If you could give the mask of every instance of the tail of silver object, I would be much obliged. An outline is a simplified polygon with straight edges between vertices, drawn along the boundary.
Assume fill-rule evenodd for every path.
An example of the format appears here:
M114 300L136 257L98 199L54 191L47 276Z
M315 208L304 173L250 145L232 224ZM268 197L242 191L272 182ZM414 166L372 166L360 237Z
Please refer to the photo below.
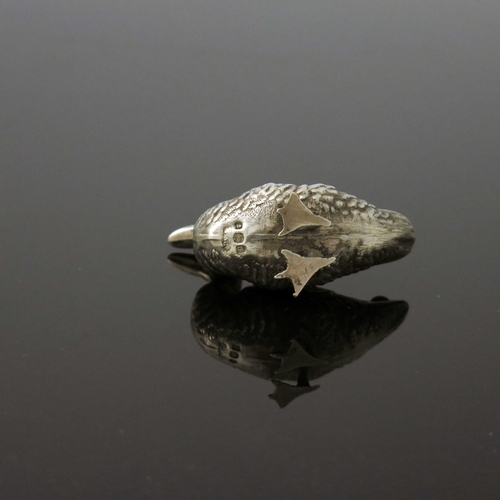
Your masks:
M168 238L168 242L173 246L179 248L193 248L193 233L194 225L189 225L191 226L186 226L176 230L170 234Z

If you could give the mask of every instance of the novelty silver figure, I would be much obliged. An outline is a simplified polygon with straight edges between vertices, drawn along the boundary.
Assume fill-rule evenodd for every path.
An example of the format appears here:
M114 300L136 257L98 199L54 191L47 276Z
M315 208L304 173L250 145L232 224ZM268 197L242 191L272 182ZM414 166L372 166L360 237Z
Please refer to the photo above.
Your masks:
M169 241L173 246L184 248L192 247L196 258L207 275L232 276L266 288L284 288L293 286L295 298L306 285L321 285L340 277L361 271L375 265L400 259L409 253L415 240L413 228L408 219L397 212L379 209L363 200L339 191L333 187L322 184L307 185L279 184L270 183L249 191L236 198L219 204L205 212L193 226L184 227L170 234Z

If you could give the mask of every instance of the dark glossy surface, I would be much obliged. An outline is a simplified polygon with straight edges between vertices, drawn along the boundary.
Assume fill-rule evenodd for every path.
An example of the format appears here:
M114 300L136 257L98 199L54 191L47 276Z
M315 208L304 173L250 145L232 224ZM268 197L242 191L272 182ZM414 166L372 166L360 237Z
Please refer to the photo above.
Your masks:
M72 1L41 2L18 0L0 5L0 229L1 233L0 392L0 499L206 499L498 499L500 494L500 329L499 256L500 4L496 1L285 1ZM194 221L205 209L255 186L268 182L326 183L409 217L418 237L409 257L329 284L337 293L369 301L376 294L407 301L410 309L400 328L357 360L320 378L321 388L296 399L283 409L268 397L273 384L213 360L201 350L190 330L190 306L203 282L168 265L167 233Z

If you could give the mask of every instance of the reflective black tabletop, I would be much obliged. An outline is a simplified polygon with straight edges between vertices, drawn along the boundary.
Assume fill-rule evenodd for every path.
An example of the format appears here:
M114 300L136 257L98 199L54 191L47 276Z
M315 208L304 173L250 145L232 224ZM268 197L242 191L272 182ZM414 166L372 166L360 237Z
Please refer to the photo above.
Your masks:
M0 5L0 229L1 233L0 386L0 499L15 499L308 499L497 499L500 495L500 195L500 3L492 0L395 2L387 0L240 1L232 0L41 2L18 0ZM295 298L230 281L207 282L182 270L190 257L172 256L167 240L169 232L194 222L207 208L267 182L325 183L408 217L415 228L416 242L408 257L336 281Z

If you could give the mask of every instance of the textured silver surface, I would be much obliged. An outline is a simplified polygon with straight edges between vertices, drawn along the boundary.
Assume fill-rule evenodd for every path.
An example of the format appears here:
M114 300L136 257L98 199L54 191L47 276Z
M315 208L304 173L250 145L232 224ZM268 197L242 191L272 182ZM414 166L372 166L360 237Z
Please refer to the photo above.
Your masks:
M292 184L276 184L270 183L251 190L231 200L219 204L205 212L193 227L193 247L196 258L207 273L236 277L264 287L273 288L293 287L297 296L306 284L313 285L323 284L338 278L373 266L402 258L410 251L415 239L413 229L407 218L393 211L379 209L363 200L339 191L333 187L322 184L296 186Z

